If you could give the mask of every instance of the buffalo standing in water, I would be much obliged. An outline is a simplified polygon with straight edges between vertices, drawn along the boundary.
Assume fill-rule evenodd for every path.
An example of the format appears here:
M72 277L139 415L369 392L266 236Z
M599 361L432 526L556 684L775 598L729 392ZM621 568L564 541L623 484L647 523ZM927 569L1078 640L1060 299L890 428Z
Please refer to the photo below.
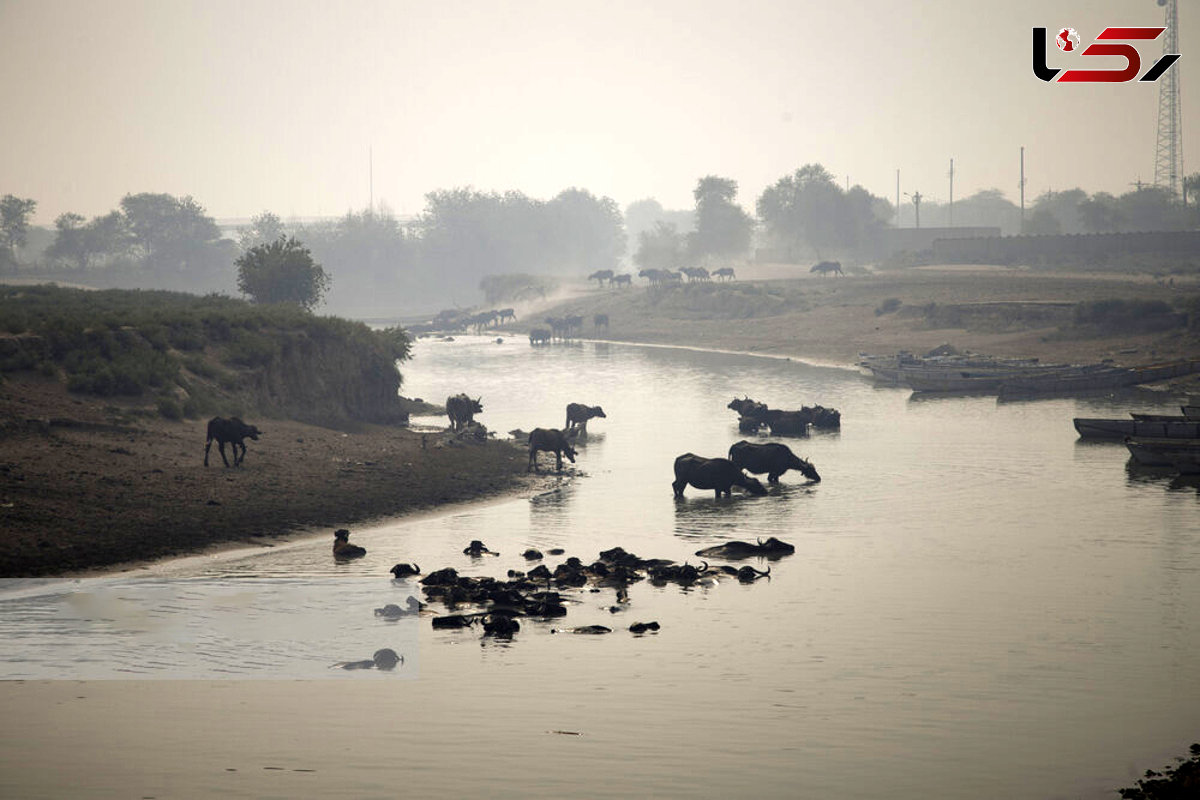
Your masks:
M257 441L261 431L254 426L248 425L238 418L223 419L218 416L208 422L205 451L204 466L207 467L210 448L214 438L218 443L219 452L226 467L230 466L225 454L225 444L230 442L234 461L233 466L240 466L245 457L246 449L244 439L249 438Z
M716 498L731 496L731 487L736 485L755 495L767 495L767 489L755 478L744 474L741 468L728 459L720 458L709 459L688 453L678 456L674 463L675 480L672 484L676 498L683 497L685 487L689 484L695 488L714 490Z
M768 473L768 482L772 484L778 483L781 475L790 469L799 470L809 481L818 482L822 479L810 462L795 455L786 445L778 443L768 443L756 444L742 440L731 446L728 455L729 459L737 466L753 474Z
M595 418L606 418L606 414L600 406L589 406L579 403L569 403L566 408L566 418L565 429L578 428L580 433L586 434L588 420Z
M456 431L466 428L473 420L473 414L482 412L481 398L472 399L464 392L446 399L446 409L451 425L451 430Z
M556 470L562 472L562 455L566 454L567 458L574 464L577 452L571 445L563 431L555 429L536 428L529 435L529 469L537 470L537 463L536 456L539 451L554 452L556 457Z
M812 267L809 273L818 273L823 276L832 273L838 275L844 275L840 262L834 261L822 261Z

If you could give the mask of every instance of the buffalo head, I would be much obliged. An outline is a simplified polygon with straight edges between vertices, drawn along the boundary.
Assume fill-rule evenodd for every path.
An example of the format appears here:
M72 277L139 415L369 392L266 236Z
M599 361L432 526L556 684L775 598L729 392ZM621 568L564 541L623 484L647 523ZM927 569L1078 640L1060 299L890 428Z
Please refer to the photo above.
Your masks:
M743 476L743 481L739 485L752 495L761 496L768 494L768 491L758 479L752 476Z
M792 467L798 470L809 480L815 482L819 482L821 478L817 471L810 461L796 456L796 462Z

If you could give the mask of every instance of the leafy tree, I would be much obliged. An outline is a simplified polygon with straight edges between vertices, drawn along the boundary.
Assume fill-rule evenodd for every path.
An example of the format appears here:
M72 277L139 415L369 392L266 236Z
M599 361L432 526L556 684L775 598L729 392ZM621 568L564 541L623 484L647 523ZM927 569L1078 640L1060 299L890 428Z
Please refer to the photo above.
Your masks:
M429 302L439 275L428 275L419 269L419 243L414 234L388 211L364 210L360 212L350 212L335 222L302 227L300 233L311 249L314 257L335 281L327 299L328 305L342 313L377 316L395 313L398 301Z
M623 225L624 221L617 204L611 198L597 198L586 190L571 188L561 192L544 207L544 227L552 243L549 255L565 271L587 272L617 268L626 249L626 239Z
M283 224L277 215L267 211L263 212L252 218L250 225L238 229L238 242L240 249L244 252L255 246L272 242L287 234Z
M1182 178L1182 196L1184 208L1187 208L1187 203L1189 195L1195 200L1200 199L1200 172L1186 176Z
M1092 233L1117 231L1121 226L1123 219L1115 197L1109 193L1103 192L1097 192L1088 199L1080 203L1079 209L1083 225L1087 231Z
M693 194L696 203L695 220L695 231L688 236L689 250L694 257L704 260L724 261L744 255L749 249L754 223L752 218L734 202L737 192L737 182L730 179L710 175L699 180Z
M0 199L0 236L7 247L12 260L15 264L16 258L16 249L25 245L29 228L29 220L36 208L37 202L32 199L22 199L8 193Z
M821 250L829 248L853 248L867 244L882 223L880 213L891 209L887 202L875 197L858 185L847 192L837 185L831 173L819 164L807 164L766 189L757 201L756 210L765 227L769 240L786 247L794 256L805 243L820 257Z
M656 199L648 198L630 203L624 211L624 225L627 238L629 242L639 242L641 232L654 230L657 222L672 223L678 231L685 234L693 230L695 222L695 210L666 210Z
M673 270L683 265L686 257L686 237L677 230L674 224L660 221L655 224L654 230L642 231L639 235L639 246L633 257L633 262L643 269L668 269Z
M321 266L314 261L309 250L294 238L283 236L271 243L253 247L236 260L239 290L257 303L294 303L309 311L320 303L330 284L330 279Z
M168 194L142 193L123 197L120 205L134 245L139 248L147 265L159 271L183 271L191 269L210 269L215 267L212 247L220 238L220 232L214 220L206 215L203 208L190 197L176 198Z

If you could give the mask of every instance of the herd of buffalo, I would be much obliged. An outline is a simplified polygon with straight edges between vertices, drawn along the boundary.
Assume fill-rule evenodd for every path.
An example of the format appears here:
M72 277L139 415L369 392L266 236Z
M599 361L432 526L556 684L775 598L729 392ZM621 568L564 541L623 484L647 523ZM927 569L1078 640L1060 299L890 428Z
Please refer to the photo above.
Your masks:
M751 583L771 575L771 568L761 569L748 565L710 564L710 560L738 561L754 558L773 560L795 553L794 546L773 537L764 542L732 541L698 550L699 564L641 558L618 547L600 552L598 558L588 563L570 556L552 569L543 562L527 570L508 569L505 578L461 576L453 565L423 575L418 564L398 563L390 569L394 581L403 586L418 577L426 603L410 595L403 606L391 603L375 610L375 615L387 621L419 617L431 601L441 603L447 612L432 618L434 629L479 629L484 637L511 639L521 628L521 619L545 623L567 616L569 606L582 601L572 590L600 593L610 589L615 595L607 610L615 615L630 607L629 586L643 580L659 586L674 584L684 587L713 584L723 579ZM717 498L730 496L733 485L755 495L767 495L767 488L754 475L766 475L768 484L776 484L787 470L796 470L812 483L822 479L813 465L780 443L754 443L742 440L729 447L728 458L706 458L688 452L675 458L673 491L680 498L687 486L714 491ZM588 421L607 416L601 407L571 402L562 428L536 428L528 434L529 469L537 470L537 453L553 452L560 472L563 454L573 463L578 454L572 443L585 433ZM447 398L446 407L452 432L469 430L483 408L481 399L460 394ZM337 530L332 553L338 561L362 557L366 550L348 543L348 530ZM606 625L590 625L549 629L551 633L606 634L614 629ZM500 555L475 539L461 551L471 560ZM626 627L635 636L659 631L658 621L636 621ZM768 408L747 399L729 405L755 414ZM527 563L542 562L546 555L530 548L521 554ZM374 661L344 662L344 668L370 668ZM548 555L565 555L562 549L553 549Z
M426 603L409 594L402 605L392 602L374 610L374 615L387 622L418 618L428 611L428 602L439 602L448 613L432 616L432 628L465 630L477 627L485 638L510 639L521 629L521 619L547 623L568 616L568 607L583 602L572 590L584 590L591 595L613 590L613 600L606 608L614 616L630 608L629 586L645 580L654 585L707 586L728 579L750 584L771 574L770 565L764 570L753 566L711 565L707 559L735 561L757 558L775 560L795 552L794 546L773 537L753 543L734 541L698 550L699 565L680 564L668 559L644 559L617 547L603 551L589 564L572 555L552 569L541 563L528 570L509 569L504 578L462 576L454 566L443 567L418 579ZM388 648L377 651L372 659L336 663L342 669L392 669L405 660ZM348 542L349 530L335 531L334 558L342 562L365 556L366 550ZM390 570L395 585L404 588L422 573L416 564L398 563ZM550 629L550 633L601 634L612 633L612 626L593 624ZM476 539L461 551L471 560L500 555ZM662 626L656 621L635 621L626 628L635 635L657 632ZM520 553L526 563L544 562L546 555L534 548ZM547 554L562 556L565 551L555 548Z
M630 585L645 579L656 585L709 585L727 578L750 584L772 572L751 566L711 565L707 559L731 561L759 558L773 560L794 553L794 546L774 538L753 543L734 541L698 550L700 565L640 558L617 547L599 553L599 558L589 563L571 556L552 570L543 563L527 571L510 569L505 578L462 576L450 565L418 579L427 600L441 602L449 613L432 617L434 629L467 629L478 625L485 637L509 639L521 629L520 618L548 621L566 616L568 605L581 601L563 592L586 588L591 594L610 589L616 594L608 610L614 614L628 609ZM710 458L687 452L674 459L674 495L681 499L687 486L715 492L715 498L730 497L735 486L754 496L769 493L756 475L766 475L768 484L777 484L784 473L795 469L810 483L822 480L815 467L782 443L755 443L743 440L731 445L726 457ZM818 406L792 411L773 410L751 399L735 399L727 406L739 413L739 430L756 433L765 426L774 435L806 435L808 427L840 427L840 412ZM607 418L601 407L571 402L562 428L536 428L527 434L530 470L538 470L538 453L554 453L559 472L564 454L573 464L578 453L573 444L586 434L589 420ZM235 468L245 459L245 439L258 440L260 430L237 419L214 418L208 423L205 462L214 439L226 466L224 444L232 444ZM474 415L483 412L482 398L460 393L446 399L446 412L454 434L486 429L474 421ZM338 663L342 669L394 669L404 657L386 648L376 651L372 658ZM390 622L421 615L427 605L410 595L403 606L391 603L375 610L376 616ZM339 563L361 558L368 551L349 542L350 531L340 528L334 534L333 556ZM398 563L390 569L394 581L403 585L423 574L417 564ZM499 555L475 539L462 551L471 560ZM602 624L550 630L594 635L613 631ZM661 627L657 621L639 622L627 626L636 635L657 632ZM541 561L545 555L531 548L522 554L527 562ZM549 551L549 555L563 555L559 549Z

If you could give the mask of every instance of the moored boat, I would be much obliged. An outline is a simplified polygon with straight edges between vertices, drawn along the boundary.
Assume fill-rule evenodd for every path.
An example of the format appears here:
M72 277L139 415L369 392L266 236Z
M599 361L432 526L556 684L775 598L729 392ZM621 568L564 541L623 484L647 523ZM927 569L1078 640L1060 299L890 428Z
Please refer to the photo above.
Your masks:
M1183 473L1190 474L1200 473L1200 439L1146 438L1126 438L1125 443L1134 461L1143 466L1174 468Z
M1058 374L1048 373L1041 376L1026 375L1007 382L1001 387L999 395L1002 399L1071 394L1124 387L1156 382L1200 372L1200 361L1189 360L1177 362L1136 367L1118 367L1105 364L1082 367Z
M1144 438L1195 439L1200 438L1200 421L1165 421L1081 418L1073 418L1073 424L1081 438L1123 439L1127 437Z

